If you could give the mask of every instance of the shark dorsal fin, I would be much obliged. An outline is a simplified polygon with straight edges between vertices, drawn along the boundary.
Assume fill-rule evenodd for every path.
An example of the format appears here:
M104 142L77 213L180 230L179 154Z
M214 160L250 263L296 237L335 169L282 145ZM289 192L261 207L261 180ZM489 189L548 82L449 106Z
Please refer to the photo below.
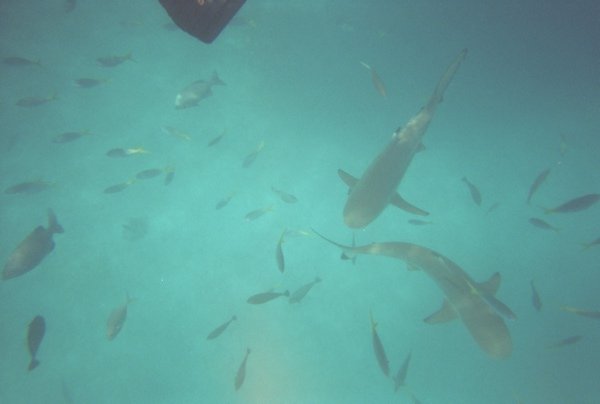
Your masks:
M425 322L429 324L436 324L441 323L448 322L457 318L458 316L456 312L452 306L451 306L447 300L444 300L441 308L440 309L424 319L424 323Z
M501 276L497 271L486 281L482 282L477 285L478 289L484 294L494 296L497 292L499 288L501 281Z

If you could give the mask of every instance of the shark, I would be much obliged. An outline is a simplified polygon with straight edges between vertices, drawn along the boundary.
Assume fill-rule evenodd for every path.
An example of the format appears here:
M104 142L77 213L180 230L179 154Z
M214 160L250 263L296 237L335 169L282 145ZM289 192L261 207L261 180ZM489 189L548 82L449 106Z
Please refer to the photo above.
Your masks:
M313 229L315 233L328 242L342 249L347 256L352 256L360 254L390 257L404 261L407 265L409 270L420 270L429 276L443 292L445 296L441 309L424 319L425 323L434 324L446 322L456 319L460 319L481 349L490 357L496 359L501 359L509 357L512 351L512 338L503 317L510 319L516 318L513 312L495 296L501 282L501 275L496 272L487 281L479 283L475 281L459 266L450 259L435 251L426 247L407 242L377 242L361 246L349 246L338 243L322 235Z
M410 204L398 195L396 191L415 154L422 148L422 140L439 104L443 99L445 91L455 75L467 54L467 49L463 49L447 69L441 78L425 106L402 127L393 132L392 138L380 154L373 160L360 178L356 178L342 170L338 170L339 177L349 186L350 190L343 212L344 223L351 228L364 228L379 216L379 215L390 203L411 213L422 215L427 215L428 213Z

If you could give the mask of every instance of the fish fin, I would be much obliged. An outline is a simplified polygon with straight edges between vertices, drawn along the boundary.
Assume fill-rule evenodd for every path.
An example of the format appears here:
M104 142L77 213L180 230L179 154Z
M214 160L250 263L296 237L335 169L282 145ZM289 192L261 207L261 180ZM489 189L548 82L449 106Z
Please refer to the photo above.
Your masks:
M28 371L30 371L34 369L39 366L40 362L36 359L34 359L36 358L32 359L28 367Z
M496 272L486 281L477 284L477 288L484 294L494 296L497 292L499 288L501 281L501 277L500 273Z
M412 213L416 215L423 216L428 216L429 212L423 210L411 204L402 198L398 193L394 193L390 201L391 204L407 212Z
M345 171L341 169L338 169L338 175L340 178L350 189L354 187L354 186L358 181L358 179Z
M226 83L221 80L216 71L214 71L211 80L214 86L215 85L226 85Z
M48 231L51 233L63 233L64 231L63 227L58 223L56 216L53 210L52 209L48 209L47 213L48 217Z
M450 321L456 319L458 316L456 312L453 307L449 304L447 300L444 300L441 308L437 311L425 318L424 321L429 324L436 324Z

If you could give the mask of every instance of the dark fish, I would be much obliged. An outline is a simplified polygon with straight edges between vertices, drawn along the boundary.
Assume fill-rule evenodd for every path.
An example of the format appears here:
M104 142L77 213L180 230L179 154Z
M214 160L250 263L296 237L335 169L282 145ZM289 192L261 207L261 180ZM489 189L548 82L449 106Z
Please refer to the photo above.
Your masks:
M100 57L95 60L103 67L115 67L119 65L128 60L133 61L132 56L132 51L124 55L116 55Z
M238 318L234 314L231 319L222 324L216 328L207 336L207 340L215 339L217 337L222 334L225 330L230 324L232 322Z
M236 193L232 193L218 201L216 205L215 204L215 209L218 210L223 208L228 204L235 194Z
M219 77L215 71L212 77L209 81L202 80L198 80L188 85L176 96L175 103L176 109L182 109L195 106L202 100L212 95L211 87L215 85L226 85Z
M207 147L209 147L213 146L217 144L221 141L223 137L226 133L226 130L224 130L221 134L215 137L211 140L208 142Z
M54 184L52 183L40 180L35 181L29 181L16 184L5 189L4 192L6 194L32 194L40 192L48 189Z
M600 319L600 311L585 310L572 307L568 306L562 306L561 310L572 313L582 316L595 319Z
M120 192L126 189L132 184L135 182L135 179L130 179L128 181L110 186L104 189L103 193L110 194L112 194Z
M383 82L377 73L374 68L373 68L369 65L363 62L359 62L371 72L371 76L372 82L374 86L377 91L381 96L385 97L387 96L387 92L385 86Z
M554 208L544 209L546 214L551 213L564 213L575 212L587 209L594 204L600 199L600 194L596 194L594 193L581 196L568 201Z
M101 84L105 83L109 81L109 79L103 79L85 78L81 78L76 80L75 81L76 85L80 87L81 88L90 88L95 87Z
M472 183L465 177L464 178L463 176L462 181L466 183L470 191L473 201L479 206L481 205L482 199L481 194L477 187Z
M287 229L284 229L281 234L276 246L276 260L278 268L281 273L283 273L285 268L285 261L282 248L282 245L284 241L284 237L286 233Z
M136 241L143 238L148 232L148 220L144 217L138 217L134 218L130 218L127 223L122 224L122 230L123 238L129 241Z
M252 304L261 304L265 303L282 296L288 297L290 295L288 289L286 291L281 293L279 292L265 292L257 294L252 296L247 299L247 303Z
M148 169L141 171L136 174L136 178L141 180L145 179L149 179L157 177L165 171L165 169L153 168L152 169Z
M126 319L127 315L128 304L133 301L128 294L125 303L113 309L107 321L106 330L106 335L108 340L112 340L118 335L122 328Z
M90 132L86 130L87 131L80 131L66 132L58 134L59 135L54 136L53 141L55 143L66 143L71 142L78 139L83 136L88 135L90 135Z
M317 276L314 280L302 286L290 295L289 302L291 304L300 302L312 288L315 285L321 281L322 280L318 277Z
M548 168L539 173L530 187L527 199L527 203L529 204L531 199L538 189L544 182L549 174L552 168Z
M241 364L240 365L236 375L234 383L235 387L236 392L243 384L245 379L246 373L246 365L248 356L251 351L248 347L244 358Z
M145 154L149 153L148 151L141 147L136 147L138 148L113 148L106 152L107 157L117 158L121 158L126 157L133 155L140 154Z
M410 224L418 226L427 225L432 224L434 222L428 221L426 221L418 219L409 219L408 222Z
M532 294L532 304L534 308L538 311L541 311L542 305L541 299L535 287L534 282L532 279L530 282Z
M48 209L48 229L41 226L36 227L17 247L12 253L4 267L2 275L2 279L7 280L21 275L33 269L53 250L55 245L53 239L54 233L64 233L62 226L57 221L55 214L51 209Z
M411 358L411 353L409 353L406 357L402 365L399 369L394 379L395 387L395 391L397 391L401 386L405 385L405 381L406 379L407 373Z
M251 166L257 157L264 147L265 144L263 140L261 142L254 151L249 154L244 158L242 166L245 168L247 168Z
M389 375L389 362L382 343L380 339L376 330L377 323L375 322L371 313L370 317L371 323L372 339L372 343L375 355L380 368L387 378Z
M560 136L560 140L559 149L560 155L564 157L569 147L568 148L568 143L566 137L567 136L563 133L561 133Z
M3 63L6 65L15 67L36 66L41 66L40 60L38 59L35 60L21 57L17 56L13 56L11 57L7 57L3 58Z
M600 237L599 237L594 240L586 243L582 243L582 249L585 250L594 246L600 245Z
M260 217L265 214L265 213L273 210L273 206L271 205L269 206L254 210L250 212L245 215L245 220L248 221L252 221Z
M36 315L29 325L28 330L27 338L28 350L31 357L31 360L29 364L28 369L30 371L36 368L40 363L37 359L36 356L39 347L43 339L45 332L45 321L43 317L39 315Z
M175 172L174 168L170 167L169 167L165 169L165 175L164 184L165 186L170 184L174 178Z
M66 12L64 13L69 13L75 10L76 6L76 0L65 0L63 4L63 10Z
M288 203L296 203L298 200L295 196L288 193L284 191L278 189L272 186L271 188L274 193L278 195L283 202Z
M57 94L55 93L47 97L35 97L37 96L30 97L26 97L18 100L15 105L22 107L33 107L40 106L47 103L58 99Z
M531 218L527 221L529 221L529 223L536 227L547 230L551 230L557 232L559 232L560 229L551 225L545 221L541 219L537 218Z
M579 335L574 335L576 336L571 336L563 339L555 343L548 346L546 347L549 348L556 348L563 347L565 346L574 344L580 341L583 337L584 336Z

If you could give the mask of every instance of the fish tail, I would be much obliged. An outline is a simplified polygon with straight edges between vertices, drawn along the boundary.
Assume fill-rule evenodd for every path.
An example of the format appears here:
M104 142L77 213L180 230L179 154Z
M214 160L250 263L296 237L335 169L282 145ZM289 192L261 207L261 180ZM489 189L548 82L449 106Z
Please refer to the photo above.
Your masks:
M56 216L54 212L50 207L47 212L48 216L48 231L51 233L63 233L64 231L63 227L58 223Z
M215 71L214 71L212 76L211 81L213 84L214 85L226 85L226 83L220 79L217 72Z
M30 371L34 369L39 366L40 362L37 359L33 358L30 363L28 367L28 371Z

